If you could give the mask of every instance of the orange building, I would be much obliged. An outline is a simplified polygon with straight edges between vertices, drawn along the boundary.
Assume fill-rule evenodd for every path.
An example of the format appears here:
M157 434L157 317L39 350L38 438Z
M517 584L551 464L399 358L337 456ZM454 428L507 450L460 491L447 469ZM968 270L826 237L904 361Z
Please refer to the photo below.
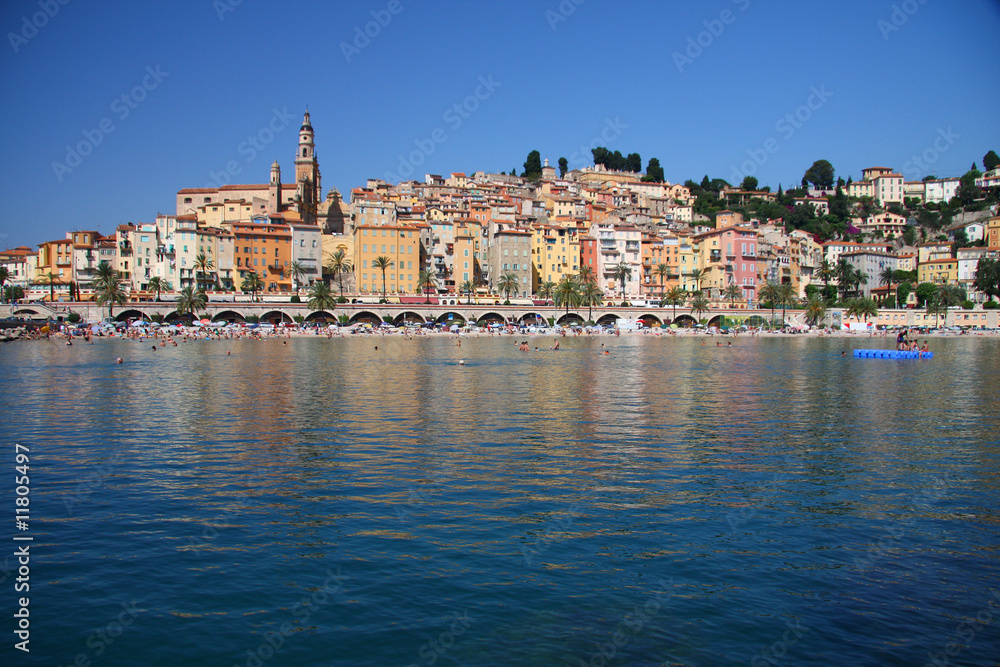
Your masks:
M232 228L234 239L234 270L237 274L236 287L240 288L245 277L252 272L257 273L264 284L265 292L290 291L292 287L292 280L289 270L291 259L291 246L292 234L288 225L280 222L278 217L269 220L257 219L249 223L233 223Z
M400 225L360 225L354 229L354 262L355 282L361 293L381 294L383 290L387 293L417 293L417 281L421 267L420 242L420 232L416 227ZM382 269L378 268L376 261L380 256L388 258L389 264L384 273L384 287Z

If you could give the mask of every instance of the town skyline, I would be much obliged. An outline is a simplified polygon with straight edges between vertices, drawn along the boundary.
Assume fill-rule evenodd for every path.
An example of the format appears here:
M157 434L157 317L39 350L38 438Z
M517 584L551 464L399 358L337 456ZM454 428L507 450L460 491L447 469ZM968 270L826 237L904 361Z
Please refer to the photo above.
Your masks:
M335 187L345 194L370 179L422 179L424 173L520 171L527 152L537 150L554 165L563 156L573 169L588 165L594 144L659 160L666 180L676 184L706 175L734 182L734 174L752 175L763 185L790 187L816 159L828 159L845 178L873 165L893 166L909 180L929 175L959 176L1000 141L991 113L1000 97L990 85L1000 50L989 37L1000 24L1000 11L988 1L947 8L929 3L846 4L834 14L788 4L762 6L748 0L666 8L651 4L615 7L592 1L467 8L455 4L411 5L403 0L372 2L334 13L299 3L277 9L223 0L213 3L178 3L168 8L109 3L89 5L13 2L0 9L8 50L0 66L8 84L32 102L3 109L7 159L0 173L11 190L22 193L0 217L0 246L35 245L73 228L109 231L122 222L150 222L157 213L171 213L173 194L183 187L265 182L273 160L286 164L305 107L325 126L315 149L324 166L324 190ZM246 32L263 23L295 36L295 48L246 47ZM177 40L149 40L129 26L154 22ZM652 45L649 51L622 49L620 39L598 39L598 35L628 35L627 43ZM780 33L784 49L762 49L762 38ZM933 155L922 170L913 157ZM418 35L442 34L432 45Z

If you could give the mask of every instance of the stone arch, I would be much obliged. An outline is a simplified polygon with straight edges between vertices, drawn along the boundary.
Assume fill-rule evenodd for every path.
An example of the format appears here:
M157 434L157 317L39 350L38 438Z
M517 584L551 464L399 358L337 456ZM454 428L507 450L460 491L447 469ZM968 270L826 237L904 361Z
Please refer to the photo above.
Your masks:
M486 312L476 320L477 325L488 325L493 323L506 324L507 320L503 315L495 312Z
M547 322L547 318L541 313L532 311L533 312L528 312L522 315L518 320L522 325L536 325L539 321L543 322Z
M466 320L460 313L452 311L448 311L436 318L436 322L445 325L457 324L461 326L465 324ZM453 319L448 319L450 314Z
M376 326L382 323L382 318L378 315L369 311L358 311L349 319L349 324L355 324L359 323L364 324L371 324L372 326Z
M673 324L677 324L679 327L683 327L688 328L693 326L698 323L692 315L688 314L680 314L673 322Z
M260 316L259 321L262 323L270 323L274 324L283 323L289 323L293 322L292 318L287 314L280 310L272 310L266 312Z
M28 308L20 308L12 312L12 315L18 316L19 315L25 316L32 315L42 315L38 311Z
M583 325L585 322L583 318L578 314L574 312L564 313L556 319L556 324L563 326Z
M241 313L233 310L224 310L217 313L211 320L214 322L245 323L245 319Z
M723 326L724 315L716 315L708 319L707 326L712 327L712 326L719 327Z
M395 317L392 323L396 325L417 324L422 324L425 322L425 318L421 315L413 311L404 311Z
M122 311L114 317L117 322L124 322L129 319L148 319L143 312L137 309L128 309Z
M618 315L612 313L608 313L601 316L596 320L596 324L603 326L614 326L619 318Z
M643 322L645 326L652 328L655 322L655 326L659 327L663 326L663 320L658 316L654 314L647 313L640 316L637 319Z
M191 321L195 318L189 313L180 313L175 310L169 312L164 318L165 322Z
M763 316L755 314L746 319L746 324L753 327L765 326L767 324L767 320Z
M304 322L311 322L324 323L331 322L337 322L337 317L327 311L319 310L320 311L315 311L306 316Z

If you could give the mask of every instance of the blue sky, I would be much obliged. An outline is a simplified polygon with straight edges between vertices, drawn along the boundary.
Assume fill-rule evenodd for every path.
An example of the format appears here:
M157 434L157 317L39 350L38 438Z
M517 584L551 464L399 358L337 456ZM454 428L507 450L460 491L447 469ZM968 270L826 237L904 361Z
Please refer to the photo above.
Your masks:
M339 2L238 0L147 2L7 0L0 5L0 79L6 102L0 108L5 206L0 213L0 247L37 244L78 228L109 232L118 224L174 212L176 190L219 182L266 183L273 159L290 181L301 113L309 105L325 190L335 185L344 195L369 179L461 171L519 169L532 148L555 164L560 156L581 167L594 144L659 159L669 181L753 174L763 185L794 184L815 159L830 159L838 175L858 177L865 166L891 166L913 179L928 174L959 175L991 149L1000 150L1000 4L994 0L939 0L810 2L743 0L617 2L592 0L482 2L413 0Z

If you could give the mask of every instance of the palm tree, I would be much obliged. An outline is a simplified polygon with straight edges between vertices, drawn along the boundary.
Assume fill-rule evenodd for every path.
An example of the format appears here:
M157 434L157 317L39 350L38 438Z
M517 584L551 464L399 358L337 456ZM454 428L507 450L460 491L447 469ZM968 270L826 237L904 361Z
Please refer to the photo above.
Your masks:
M951 283L942 284L938 287L937 296L938 300L943 308L944 320L947 325L948 307L960 305L967 297L965 289L959 285Z
M841 299L845 300L855 277L854 268L846 258L841 257L838 261L833 271L838 283L838 288L841 294Z
M631 267L625 262L623 261L613 267L612 272L613 277L621 282L621 294L623 306L626 301L625 288L626 281L631 279L632 273Z
M707 269L700 269L694 268L689 274L695 282L695 292L700 292L700 281L707 271Z
M7 281L9 277L9 269L6 267L0 267L0 290L2 290Z
M467 305L471 305L471 296L475 289L475 283L471 280L467 280L462 282L459 286L459 292L462 293L463 292L467 294Z
M553 291L555 307L565 303L567 317L570 305L577 305L579 302L579 289L575 279L572 276L566 275L560 281Z
M942 302L939 294L935 294L926 300L926 315L934 314L935 318L935 329L938 325L938 317L944 311L946 319L947 315L947 307Z
M54 301L54 287L55 283L59 277L55 274L50 271L41 276L48 285L50 289L50 303Z
M866 323L869 317L877 317L878 313L877 305L874 299L870 297L857 297L849 301L846 313L849 318L852 317L859 319L863 318Z
M807 319L812 322L812 326L816 326L819 321L825 317L825 301L818 295L813 295L808 301L806 305L805 312Z
M207 296L204 291L198 290L193 286L190 285L180 290L178 298L176 302L176 309L178 313L194 315L197 311L204 310L207 304ZM256 273L252 273L247 276L256 276Z
M349 259L347 259L345 250L339 249L335 252L330 254L327 267L332 273L338 277L340 289L340 295L343 299L343 290L342 273L353 271L353 266Z
M541 283L537 291L537 296L547 301L548 300L553 298L554 292L556 287L556 283L550 281L546 281ZM555 310L555 304L553 301L553 306ZM556 320L553 317L553 322Z
M782 283L778 288L777 298L781 305L782 309L782 326L785 327L786 317L786 307L795 303L795 294L791 283Z
M123 288L116 271L112 270L112 275L98 282L95 290L97 303L100 307L108 303L109 309L109 318L113 318L113 308L114 304L124 305L127 295Z
M588 282L596 282L597 278L592 268L588 266L582 266L579 270L577 275L578 283L582 285Z
M742 291L735 282L730 282L727 286L724 292L724 297L730 299L730 307L734 308L736 299L742 297Z
M511 272L500 275L497 286L500 292L502 292L505 296L505 302L509 303L509 296L511 292L516 292L519 286L518 276Z
M308 272L304 266L297 260L291 262L289 269L290 276L292 277L295 282L295 295L298 296L299 289L303 278L307 276Z
M818 269L818 277L824 282L824 288L828 285L831 278L834 277L834 272L833 268L827 259L822 260Z
M418 288L425 293L426 298L425 303L430 303L429 298L429 290L436 289L436 280L433 272L426 270L420 270L417 281Z
M3 300L12 303L16 300L23 299L25 294L22 286L14 284L10 284L3 288Z
M681 286L674 286L667 292L661 303L673 305L673 320L676 320L677 315L676 310L678 305L683 304L687 298L687 293Z
M771 325L773 326L775 303L778 298L779 285L775 281L768 279L759 291L758 300L760 302L769 302L771 309Z
M592 313L592 306L601 304L603 298L603 292L600 288L595 280L586 280L580 286L580 297L583 304L588 306L588 323L593 322Z
M653 269L652 273L660 278L661 292L661 299L665 293L665 278L670 274L671 270L669 265L665 263L660 263Z
M891 289L894 271L890 266L886 266L879 274L879 284ZM887 288L886 298L888 298L888 290ZM895 307L899 307L897 303Z
M209 282L204 276L214 270L214 261L203 251L196 255L193 261L193 267L199 277L197 282L200 289L204 290L203 283ZM212 282L214 286L214 279Z
M310 288L308 295L308 306L314 310L324 310L333 309L336 304L336 300L327 284L323 281L316 281Z
M150 278L147 284L147 289L156 292L156 301L160 302L160 295L162 291L167 291L171 289L171 285L166 279L155 276Z
M699 315L709 310L709 301L704 295L699 292L693 292L690 303L692 313L696 315L696 320L700 321L700 316Z
M248 272L245 277L241 285L242 291L251 291L251 301L256 300L256 294L264 288L263 280L260 277L256 272Z
M394 263L388 256L379 256L373 261L372 268L376 268L381 269L383 286L383 300L386 300L386 270L392 267Z
M541 283L537 291L537 296L547 301L553 297L554 290L557 284L551 281L547 281L542 283Z

